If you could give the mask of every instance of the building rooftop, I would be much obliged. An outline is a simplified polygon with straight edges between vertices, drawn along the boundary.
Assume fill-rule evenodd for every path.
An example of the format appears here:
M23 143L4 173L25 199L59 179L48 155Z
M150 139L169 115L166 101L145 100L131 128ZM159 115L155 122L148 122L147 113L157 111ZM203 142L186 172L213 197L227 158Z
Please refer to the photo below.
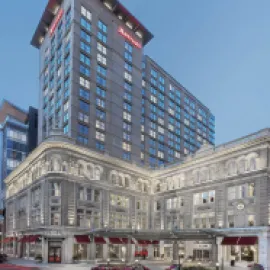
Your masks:
M121 18L124 23L128 21L132 23L134 32L140 31L142 34L142 42L145 46L153 37L150 31L130 13L118 0L99 0L104 3L104 2L108 3L111 8L112 12L119 18ZM57 8L62 4L63 0L48 0L48 3L33 36L31 43L31 45L37 48L40 48L40 39L45 36L56 15Z
M0 123L3 123L8 116L9 116L19 121L24 123L27 119L28 115L28 112L22 109L10 102L4 99L1 104L0 107Z

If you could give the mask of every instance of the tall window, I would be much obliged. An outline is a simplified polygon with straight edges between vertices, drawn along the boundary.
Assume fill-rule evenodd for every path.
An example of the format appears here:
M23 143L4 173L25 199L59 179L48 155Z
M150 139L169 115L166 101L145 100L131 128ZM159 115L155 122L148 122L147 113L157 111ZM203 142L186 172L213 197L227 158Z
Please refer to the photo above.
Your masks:
M61 184L58 182L52 182L51 185L51 196L56 197L60 197L61 195Z

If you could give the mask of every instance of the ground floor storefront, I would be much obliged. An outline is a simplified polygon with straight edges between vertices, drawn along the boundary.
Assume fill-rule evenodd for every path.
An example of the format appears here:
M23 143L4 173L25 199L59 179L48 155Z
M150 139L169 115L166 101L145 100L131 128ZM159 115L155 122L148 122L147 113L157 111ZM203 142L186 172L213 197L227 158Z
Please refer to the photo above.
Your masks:
M119 232L92 234L73 234L75 233L64 234L62 231L58 233L50 232L40 232L36 234L12 237L6 237L4 240L4 249L7 254L13 256L20 258L34 258L40 255L45 263L68 263L90 261L120 261L131 262L137 259L173 261L184 263L189 261L213 264L219 263L230 264L232 260L236 263L259 263L265 266L270 265L270 231L266 228L257 229L253 228L248 230L237 230L221 231L217 234L211 232L206 232L190 231L185 234L183 232L175 233L173 239L168 239L168 234L164 232L135 235L124 233L125 237L119 236ZM152 240L158 233L159 239Z

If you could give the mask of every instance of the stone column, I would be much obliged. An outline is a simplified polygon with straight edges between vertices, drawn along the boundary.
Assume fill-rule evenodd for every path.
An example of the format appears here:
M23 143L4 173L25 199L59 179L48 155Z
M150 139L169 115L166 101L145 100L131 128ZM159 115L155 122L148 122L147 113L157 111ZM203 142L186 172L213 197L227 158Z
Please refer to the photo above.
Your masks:
M109 244L103 244L103 258L106 262L109 258L110 260L109 255Z
M154 248L152 244L148 246L148 258L149 260L153 260L154 258Z
M92 261L96 259L96 245L94 241L94 237L93 239L92 237L91 242L88 246L88 252L87 256L88 254L88 259Z
M179 256L179 247L177 241L174 241L173 244L173 260L174 262L178 262Z
M45 239L45 237L42 237L42 255L43 261L44 263L48 263L48 241L49 240Z
M135 261L135 245L132 244L132 240L133 239L129 238L129 243L128 241L127 246L126 259L125 257L126 262L131 263Z
M17 242L15 236L13 239L13 256L16 257L17 257L16 250L17 246Z
M212 265L215 266L218 261L218 246L216 242L217 242L215 237L212 241L212 251L211 256L212 254L211 258L212 260Z
M164 241L160 241L159 248L160 246L160 255L161 259L164 259Z
M26 256L29 260L30 252L30 243L27 242L26 245Z
M62 247L62 259L63 257L62 263L72 263L73 261L73 253L74 237L72 236L68 236L64 241Z

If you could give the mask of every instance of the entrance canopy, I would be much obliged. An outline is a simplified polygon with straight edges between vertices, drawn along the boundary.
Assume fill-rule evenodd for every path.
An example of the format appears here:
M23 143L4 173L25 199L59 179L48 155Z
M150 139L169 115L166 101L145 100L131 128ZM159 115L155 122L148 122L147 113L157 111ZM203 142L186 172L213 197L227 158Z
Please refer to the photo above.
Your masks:
M217 237L223 237L226 235L215 229L194 229L172 230L140 230L124 229L122 230L106 228L107 229L101 229L88 232L85 233L91 236L100 236L110 238L127 238L131 239L132 238L136 239L138 243L146 243L146 241L158 243L158 241L163 240L198 241L200 240L205 241L213 239Z

